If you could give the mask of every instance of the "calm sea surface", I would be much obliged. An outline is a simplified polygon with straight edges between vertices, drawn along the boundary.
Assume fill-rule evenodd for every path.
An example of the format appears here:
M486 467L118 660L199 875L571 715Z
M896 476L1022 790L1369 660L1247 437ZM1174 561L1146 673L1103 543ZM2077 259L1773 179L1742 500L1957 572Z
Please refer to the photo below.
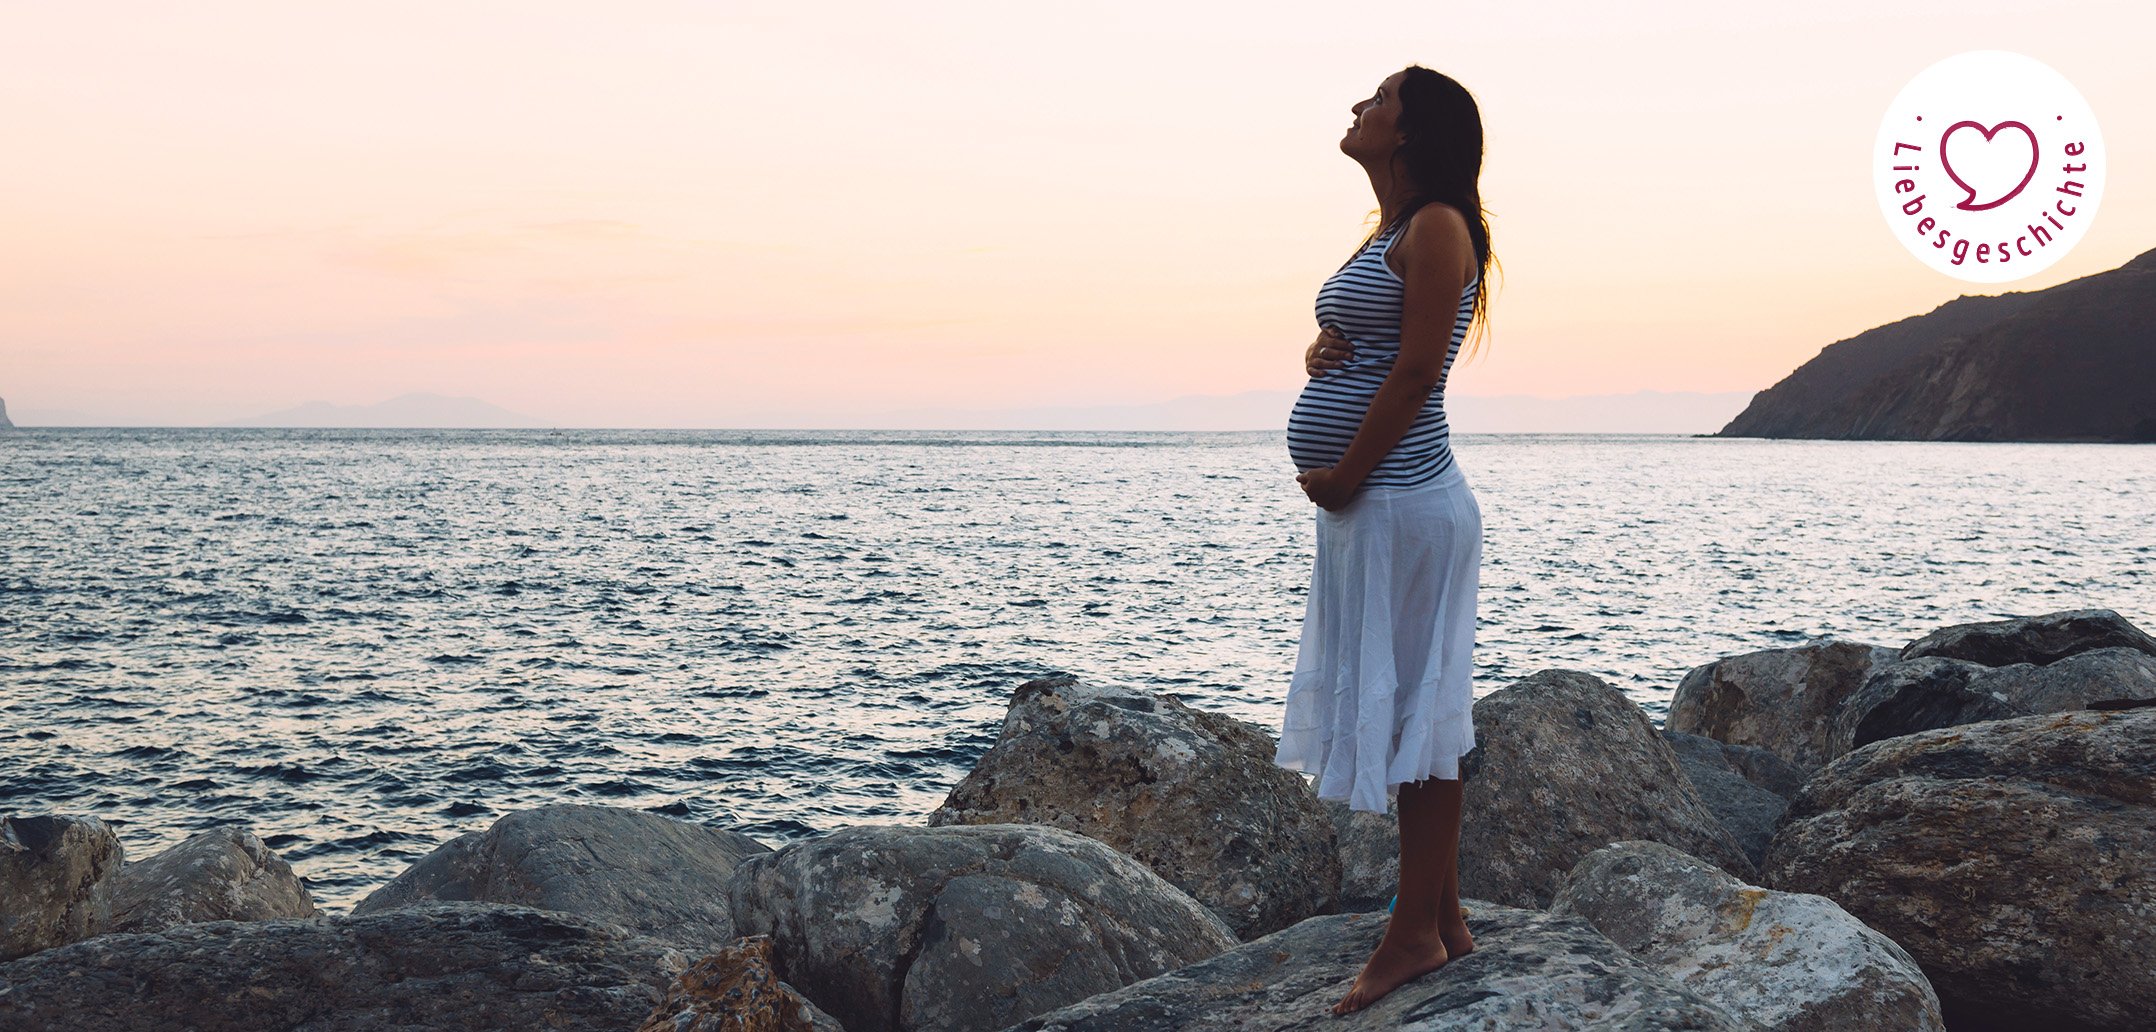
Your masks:
M520 807L579 800L729 824L774 845L844 824L920 821L991 743L1016 685L1054 671L1135 684L1274 728L1294 657L1315 532L1280 433L128 430L21 429L0 439L0 813L71 812L107 818L137 860L215 823L244 822L297 867L328 910L340 911L445 839ZM1547 666L1579 668L1611 680L1657 717L1685 670L1714 658L1833 634L1895 646L1943 624L2086 606L2112 607L2156 630L2156 447L1732 441L1642 436L1461 435L1455 443L1487 522L1477 694Z

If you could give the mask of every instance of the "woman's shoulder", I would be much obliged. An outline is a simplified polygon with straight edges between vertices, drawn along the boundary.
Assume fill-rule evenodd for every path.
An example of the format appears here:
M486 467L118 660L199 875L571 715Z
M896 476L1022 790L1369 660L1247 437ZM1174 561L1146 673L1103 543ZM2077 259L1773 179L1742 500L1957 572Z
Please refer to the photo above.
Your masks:
M1466 217L1457 207L1440 201L1429 201L1411 213L1397 243L1403 260L1412 260L1415 256L1424 254L1453 255L1466 269L1471 280L1475 269L1474 246Z
M1432 236L1455 237L1463 242L1471 240L1468 220L1462 211L1451 204L1440 201L1429 201L1410 214L1405 231L1409 236L1426 239Z

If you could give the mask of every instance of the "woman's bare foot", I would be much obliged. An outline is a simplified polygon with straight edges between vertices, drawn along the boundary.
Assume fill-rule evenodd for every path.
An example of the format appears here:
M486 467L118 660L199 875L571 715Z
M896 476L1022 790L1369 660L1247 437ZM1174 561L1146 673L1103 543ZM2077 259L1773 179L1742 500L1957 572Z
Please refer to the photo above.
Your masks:
M1372 954L1348 993L1332 1007L1332 1014L1343 1015L1363 1009L1405 983L1442 966L1450 960L1445 942L1434 930L1420 935L1400 932L1400 926L1389 924L1386 934Z

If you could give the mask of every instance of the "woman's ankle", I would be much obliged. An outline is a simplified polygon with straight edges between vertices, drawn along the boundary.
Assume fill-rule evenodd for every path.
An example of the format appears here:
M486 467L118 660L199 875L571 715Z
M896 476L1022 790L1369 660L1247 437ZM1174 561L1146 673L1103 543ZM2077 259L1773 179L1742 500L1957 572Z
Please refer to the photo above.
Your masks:
M1417 906L1405 900L1400 900L1392 910L1395 920L1407 920L1419 926L1436 927L1445 919L1445 912L1441 906L1435 903Z

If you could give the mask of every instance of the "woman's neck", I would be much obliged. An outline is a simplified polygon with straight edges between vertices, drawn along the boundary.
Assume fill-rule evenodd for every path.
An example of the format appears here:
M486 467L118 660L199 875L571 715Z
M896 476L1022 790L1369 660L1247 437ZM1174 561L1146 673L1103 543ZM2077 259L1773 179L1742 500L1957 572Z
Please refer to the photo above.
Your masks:
M1410 204L1414 199L1414 194L1404 191L1391 197L1379 199L1380 228L1392 226L1397 218Z
M1403 211L1417 195L1414 185L1404 174L1397 177L1382 175L1378 169L1366 169L1370 174L1371 184L1379 205L1381 227L1390 226L1399 213Z

